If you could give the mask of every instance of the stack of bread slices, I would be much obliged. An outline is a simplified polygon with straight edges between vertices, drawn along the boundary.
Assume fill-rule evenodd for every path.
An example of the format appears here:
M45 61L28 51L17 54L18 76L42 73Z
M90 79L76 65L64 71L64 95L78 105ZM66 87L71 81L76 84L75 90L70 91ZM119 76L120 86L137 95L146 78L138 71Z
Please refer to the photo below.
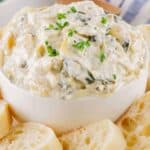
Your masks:
M0 150L150 150L150 92L144 95L143 97L136 101L132 105L126 113L115 123L114 123L109 120L105 120L90 124L84 127L63 135L57 136L51 128L45 125L38 123L33 122L21 123L17 123L16 125L12 125L12 116L10 111L9 106L4 100L0 100Z

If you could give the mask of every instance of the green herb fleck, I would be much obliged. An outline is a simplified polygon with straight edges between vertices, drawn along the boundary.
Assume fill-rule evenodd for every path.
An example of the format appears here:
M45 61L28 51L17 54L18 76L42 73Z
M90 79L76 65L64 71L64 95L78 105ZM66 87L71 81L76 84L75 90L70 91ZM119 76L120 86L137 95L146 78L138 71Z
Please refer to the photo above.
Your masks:
M117 78L116 74L114 74L112 75L114 80L118 79Z
M108 23L108 19L106 17L102 17L101 19L101 23L104 25L106 25Z
M71 37L76 33L78 32L74 29L69 29L68 34L69 37Z
M57 19L62 20L60 19L65 19L66 17L66 13L58 13L57 15Z
M47 41L45 41L45 45L49 56L54 57L59 55L59 52L55 49L51 47L53 46L49 45L49 42Z
M44 30L53 30L51 29L56 30L61 30L65 27L69 25L69 21L68 23L67 21L63 23L59 22L55 22L57 23L55 25L51 24Z
M72 13L76 13L77 11L77 10L73 5L70 9L70 10Z
M91 45L90 44L89 40L83 41L85 40L82 40L73 44L73 47L78 49L82 51L86 48L87 48Z
M103 63L106 58L106 56L103 50L101 50L99 56L100 61Z
M45 30L49 30L54 29L54 25L52 24L48 24L50 25L46 28L45 29Z
M55 30L61 30L65 27L69 25L69 21L68 23L67 21L63 23L60 22L56 22L56 25Z

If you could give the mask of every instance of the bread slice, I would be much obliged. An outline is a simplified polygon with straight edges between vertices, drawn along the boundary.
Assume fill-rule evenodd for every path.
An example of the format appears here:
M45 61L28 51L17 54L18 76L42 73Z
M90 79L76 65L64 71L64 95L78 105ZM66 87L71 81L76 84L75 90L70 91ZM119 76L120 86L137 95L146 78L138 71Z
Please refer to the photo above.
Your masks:
M1 100L0 101L0 139L8 133L11 127L12 123L12 118L11 114L9 110L9 107L7 103Z
M137 101L130 107L128 111L125 115L121 117L117 123L118 125L121 129L126 139L127 143L127 150L150 150L150 92L149 92L142 97L142 98Z
M125 150L126 144L123 136L119 128L109 120L106 120L93 124L86 126L88 127L82 128L71 133L66 134L61 137L60 138L61 144L62 142L63 148L65 150Z
M2 93L0 88L0 99L2 99Z
M62 150L62 147L59 141L52 130L53 129L51 129L44 125L36 123L23 123L25 124L20 124L13 128L7 136L3 138L0 142L0 150Z

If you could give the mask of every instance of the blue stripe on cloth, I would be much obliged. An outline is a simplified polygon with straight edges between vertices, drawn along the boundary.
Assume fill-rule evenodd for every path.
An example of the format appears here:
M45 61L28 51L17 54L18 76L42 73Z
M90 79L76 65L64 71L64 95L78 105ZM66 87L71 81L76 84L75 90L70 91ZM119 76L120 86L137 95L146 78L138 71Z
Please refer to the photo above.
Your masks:
M131 22L136 16L140 11L143 5L147 2L149 1L147 0L133 0L133 1L129 7L127 11L123 17L123 19L127 21L127 22Z
M145 24L150 24L150 19L146 21Z
M112 0L107 0L105 1L110 2Z
M121 0L120 5L119 3L118 7L121 8L125 2L125 0Z

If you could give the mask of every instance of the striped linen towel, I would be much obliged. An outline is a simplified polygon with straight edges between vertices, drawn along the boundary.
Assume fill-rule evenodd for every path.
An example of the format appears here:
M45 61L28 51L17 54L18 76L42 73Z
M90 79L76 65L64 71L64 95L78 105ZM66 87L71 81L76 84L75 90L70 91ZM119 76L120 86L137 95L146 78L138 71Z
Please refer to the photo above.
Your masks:
M116 6L121 8L122 12L121 15L123 18L123 19L132 24L142 24L140 23L145 24L150 24L150 0L106 0Z

